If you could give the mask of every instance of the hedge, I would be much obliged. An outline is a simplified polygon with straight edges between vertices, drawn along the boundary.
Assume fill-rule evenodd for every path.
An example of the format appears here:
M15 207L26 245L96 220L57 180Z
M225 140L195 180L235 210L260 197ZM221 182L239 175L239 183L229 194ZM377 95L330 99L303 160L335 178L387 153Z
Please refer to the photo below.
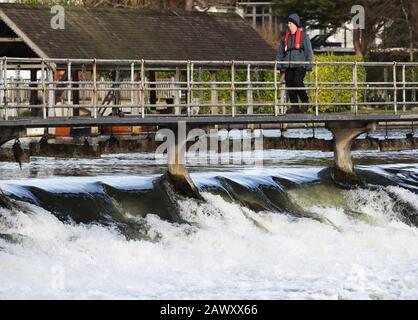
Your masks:
M336 102L351 103L353 100L353 90L338 90L338 87L354 87L353 83L344 85L320 85L323 87L333 88L337 90L319 90L318 95L318 100L321 112L350 110L351 106L337 106L327 105L327 102ZM318 66L318 82L353 82L353 77L352 66L321 66ZM327 55L316 55L313 60L321 62L348 62L361 61L361 57L349 55L339 56L329 54ZM251 77L251 81L257 81L274 82L274 74L272 70L256 71L252 68ZM253 90L253 102L272 102L274 99L274 90ZM217 71L217 81L222 82L230 81L231 77L231 73L229 69ZM218 99L227 103L231 102L231 95L229 90L220 90L218 93ZM247 102L247 94L246 90L236 90L236 102ZM315 75L314 71L308 72L305 78L306 86L314 86ZM245 82L247 77L246 71L237 71L235 77L235 81L240 82ZM205 91L201 94L195 90L194 95L196 97L203 96L203 101L210 102L210 91ZM358 66L357 71L357 77L358 81L365 81L365 71L363 67ZM254 108L255 113L273 112L273 107L267 106ZM208 70L203 70L202 75L202 82L210 82L210 74ZM315 99L315 90L309 90L310 100L313 106ZM359 102L364 101L363 92L359 91L357 97ZM246 113L246 107L237 107L237 113ZM196 82L199 78L199 72L195 69L193 77ZM230 85L219 85L220 88L225 87L226 89ZM210 84L201 86L205 88L210 88ZM238 87L245 87L246 85L235 85ZM227 112L230 112L230 108L227 108ZM265 85L264 87L271 86L273 85ZM205 113L210 110L204 110ZM261 84L257 86L263 87Z
M318 90L318 100L320 112L329 111L343 111L350 110L352 106L337 106L327 105L327 103L337 102L342 103L352 103L354 95L352 89L338 89L341 88L354 88L353 79L353 66L329 65L318 65L318 82L351 82L351 84L338 84L320 85L321 88L331 88L334 90ZM345 55L338 56L331 54L315 56L315 61L322 62L357 62L362 61L361 56ZM365 81L365 69L361 66L357 66L357 81L361 82ZM314 87L315 77L314 67L312 71L305 77L305 81L311 82ZM364 101L364 95L362 90L359 90L357 94L357 101L359 102ZM311 102L313 104L316 98L316 92L314 91L310 92Z

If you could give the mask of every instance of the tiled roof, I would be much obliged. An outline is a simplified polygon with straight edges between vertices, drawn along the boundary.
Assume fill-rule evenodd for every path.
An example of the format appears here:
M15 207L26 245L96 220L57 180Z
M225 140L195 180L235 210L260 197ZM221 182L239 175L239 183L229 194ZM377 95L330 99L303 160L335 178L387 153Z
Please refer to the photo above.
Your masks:
M275 55L274 49L269 46L241 17L235 14L192 12L149 11L129 9L97 8L93 9L79 8L65 8L65 30L51 28L50 22L53 15L48 7L40 7L27 5L7 4L0 4L0 18L15 32L40 56L51 58L88 58L117 59L190 60L273 60Z

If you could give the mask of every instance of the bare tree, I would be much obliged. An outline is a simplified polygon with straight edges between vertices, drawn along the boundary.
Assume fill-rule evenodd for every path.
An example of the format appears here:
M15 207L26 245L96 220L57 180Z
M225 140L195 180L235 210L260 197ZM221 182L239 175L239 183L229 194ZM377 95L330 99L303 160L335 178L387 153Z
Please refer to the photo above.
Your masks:
M410 57L410 61L413 62L414 60L414 46L415 34L415 30L417 26L417 21L416 14L414 15L411 13L414 11L418 11L418 6L416 2L415 1L407 0L400 0L400 4L404 17L408 29L409 53Z
M357 54L363 56L367 55L374 44L374 40L376 39L376 35L384 28L387 23L393 20L393 12L397 12L397 6L395 2L391 0L364 0L359 2L359 4L363 5L365 9L365 29L353 29L353 45Z

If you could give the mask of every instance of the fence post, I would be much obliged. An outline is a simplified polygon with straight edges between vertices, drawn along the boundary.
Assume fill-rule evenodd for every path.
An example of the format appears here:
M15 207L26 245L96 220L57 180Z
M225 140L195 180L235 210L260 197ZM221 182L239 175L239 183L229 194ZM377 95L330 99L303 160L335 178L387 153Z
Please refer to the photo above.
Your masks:
M406 112L406 89L405 91L406 83L406 68L405 64L403 64L402 69L402 76L403 94L403 112Z
M20 108L21 102L21 92L19 89L21 86L20 66L21 65L17 65L16 69L15 70L15 79L16 83L15 84L16 92L15 97L16 109L16 116L19 117Z
M358 113L358 86L357 69L357 61L354 62L353 70L353 74L354 92L354 112L356 116Z
M412 88L413 88L411 93L412 97L411 96L411 101L414 102L416 101L416 84L413 84ZM412 71L412 82L414 83L416 80L415 66L414 68L413 66Z
M384 86L387 88L388 80L388 72L387 67L384 67L384 75L383 73L384 81ZM385 103L389 102L388 101L388 94L387 89L385 89L384 90L384 95ZM387 104L384 105L385 111L387 110Z
M97 118L97 82L96 77L97 79L97 67L96 58L94 58L93 61L93 100L93 114L94 118Z
M71 105L72 97L72 92L71 88L72 84L71 83L72 79L71 72L71 63L72 62L68 61L67 68L67 78L68 82L67 89L68 87L67 96L67 102L68 106L67 111L67 115L68 117L72 117L73 115L73 108L69 107Z
M366 89L363 89L363 102L365 103L364 106L368 106L366 104L368 100L367 96L368 92L369 85L366 85ZM364 81L362 82L368 82L367 81L367 70L366 66L362 66L364 67ZM364 87L364 83L363 83L363 87Z
M219 105L218 97L217 84L214 82L217 82L217 71L215 70L211 70L211 94L211 114L213 115L217 115L218 113L218 103Z
M43 117L45 120L47 116L46 107L46 96L45 77L45 66L44 59L42 59L41 66L41 86L43 94L42 101Z
M397 64L395 60L393 63L393 84L394 96L393 100L394 104L394 114L397 114L397 83L396 66Z
M284 114L287 110L286 90L286 85L283 76L281 72L280 75L281 92L280 99L280 106L282 114Z
M175 75L174 80L174 87L176 88L174 96L174 105L177 105L174 107L174 111L175 115L180 115L181 113L181 107L179 106L181 103L181 84L179 83L180 81L180 71L179 67L176 67Z
M277 60L275 60L274 67L274 108L275 116L278 116L280 112L278 104L278 87L277 70Z
M134 85L135 77L135 66L133 61L131 64L131 100L131 114L137 114L136 107L134 110L135 100L135 89Z
M0 82L1 86L0 95L0 104L1 108L0 111L0 115L3 116L2 114L3 110L2 110L4 106L4 83L3 68L4 64L2 59L0 62Z
M318 116L319 114L319 106L318 102L319 100L318 96L319 92L318 81L318 61L313 62L315 63L315 115Z
M202 85L203 79L203 70L202 66L199 66L198 73L198 80L199 84L198 87L203 87L203 83ZM203 90L199 90L199 106L204 103L204 92Z
M188 61L187 64L187 98L187 115L190 116L191 97L190 78L190 61Z
M7 86L8 88L7 77L7 57L4 57L3 68L3 75L4 87L3 100L4 106L5 120L8 120L7 105L8 100L7 97L8 93Z
M193 95L194 95L193 91L194 83L194 63L191 63L190 66L190 103L188 112L188 116L190 116L192 111L191 110L191 109L194 105L194 99Z
M252 115L254 110L253 109L253 94L251 78L251 66L249 63L247 66L247 103L248 105L247 114Z
M145 62L143 58L141 61L141 117L144 118L145 116Z
M54 82L54 74L52 68L48 68L46 73L47 75L47 79L48 83L47 88L48 86L48 111L47 109L48 115L46 116L49 116L49 113L50 111L52 116L56 116L56 111L54 107L55 105L55 90L53 82Z
M233 59L231 62L231 109L232 117L235 117L235 62Z

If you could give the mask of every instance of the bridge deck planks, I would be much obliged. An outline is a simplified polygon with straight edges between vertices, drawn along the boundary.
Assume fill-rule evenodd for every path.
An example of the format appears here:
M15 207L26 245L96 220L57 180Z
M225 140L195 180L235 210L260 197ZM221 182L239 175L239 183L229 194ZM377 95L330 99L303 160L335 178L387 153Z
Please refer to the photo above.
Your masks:
M96 119L91 117L55 118L50 117L45 119L37 118L24 118L4 120L0 120L0 128L13 127L29 128L50 127L84 127L110 125L172 125L176 124L180 121L185 121L189 124L200 126L211 124L243 125L250 124L311 123L323 123L333 121L345 121L349 122L356 121L375 121L379 122L418 121L418 113L400 113L396 114L390 113L369 113L367 114L321 114L317 116L313 114L290 114L277 116L269 115L240 115L235 117L218 115L216 116L198 116L152 115L148 115L143 118L136 116L114 117L101 117Z

